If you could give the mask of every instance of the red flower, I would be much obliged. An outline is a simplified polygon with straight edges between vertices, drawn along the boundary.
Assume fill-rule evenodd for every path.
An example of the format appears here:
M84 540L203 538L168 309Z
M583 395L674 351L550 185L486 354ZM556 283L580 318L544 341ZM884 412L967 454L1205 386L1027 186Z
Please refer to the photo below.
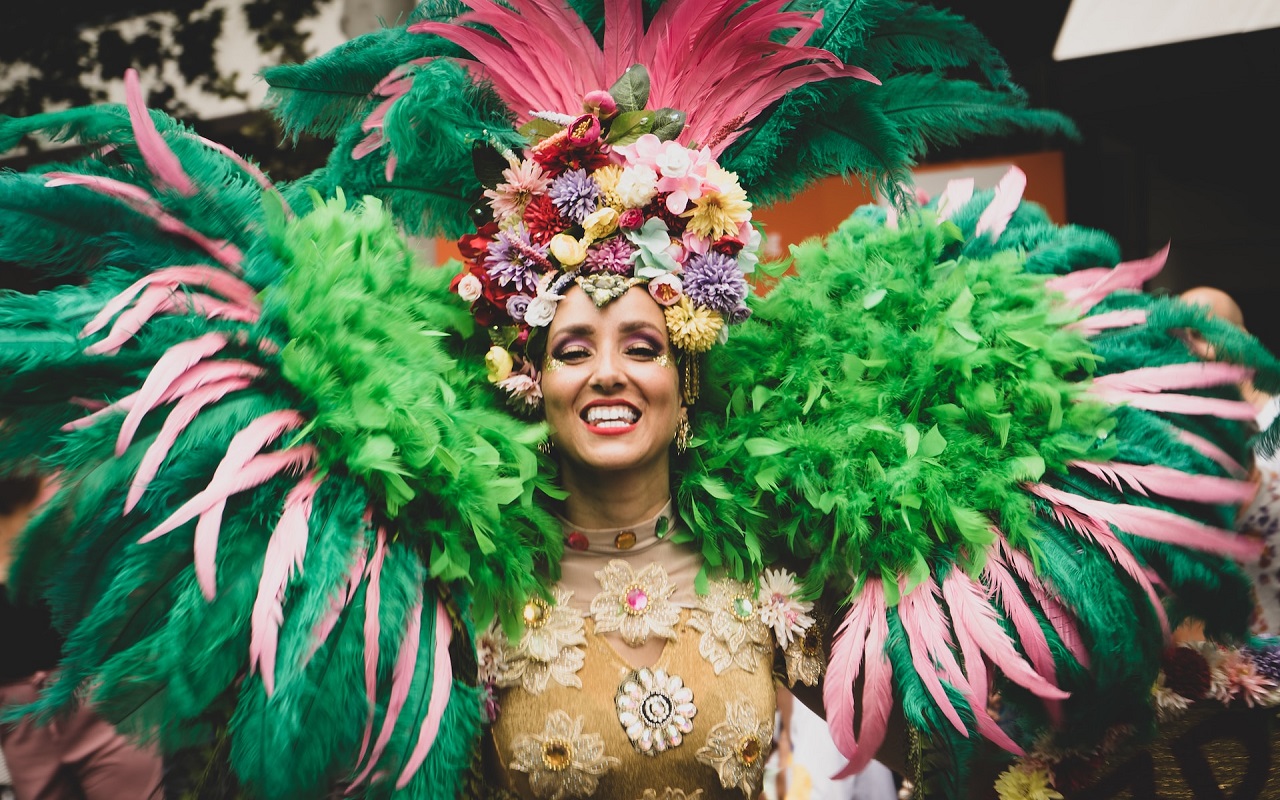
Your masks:
M568 230L574 223L559 210L547 195L539 194L534 197L527 206L523 217L525 225L530 235L530 240L537 245L545 244L557 234Z
M460 252L464 259L475 261L481 261L488 251L488 244L497 236L499 229L496 222L489 222L482 226L474 233L462 236L457 243Z
M578 169L584 169L589 172L610 163L607 147L597 140L585 145L577 146L570 141L569 131L564 129L536 144L530 154L533 160L539 164L554 177L566 171Z
M1162 656L1162 668L1165 674L1167 688L1192 701L1204 699L1210 687L1211 679L1209 666L1203 655L1192 648L1176 646L1165 650Z
M731 257L736 257L741 250L744 244L740 239L726 235L718 239L711 245L712 249L721 254Z
M665 222L671 236L677 239L681 237L689 220L673 213L669 210L666 204L667 193L659 193L642 209L645 219L657 216Z

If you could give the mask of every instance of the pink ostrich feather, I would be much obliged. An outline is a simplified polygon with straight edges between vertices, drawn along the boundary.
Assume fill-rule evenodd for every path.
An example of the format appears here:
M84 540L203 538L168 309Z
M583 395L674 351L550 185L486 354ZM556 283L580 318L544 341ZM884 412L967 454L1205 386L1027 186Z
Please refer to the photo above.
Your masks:
M367 565L368 553L367 545L362 540L357 550L347 577L345 590L334 595L329 607L313 629L308 650L302 661L302 666L308 664L320 647L328 638L345 608L349 605L358 590L362 576Z
M939 220L946 220L951 218L957 211L971 200L975 189L975 179L971 178L949 180L937 203L936 212Z
M1039 623L1010 571L1000 556L998 547L994 547L984 565L982 575L1007 618L1011 621L1030 662L1038 674L1056 685L1056 667L1048 641ZM1044 704L1052 720L1057 724L1062 718L1062 705L1058 700L1045 699Z
M1117 462L1102 463L1078 460L1070 462L1070 466L1085 470L1123 492L1126 487L1144 496L1152 493L1166 497L1208 504L1240 505L1249 501L1256 494L1256 486L1253 482L1190 473L1157 465L1140 465Z
M970 733L941 685L940 675L946 675L952 685L966 695L973 693L951 651L952 642L946 618L936 600L937 584L930 578L903 597L898 607L899 615L905 629L915 670L939 709L956 730L967 738Z
M376 707L377 679L377 667L380 657L380 622L379 618L381 573L386 553L386 535L384 529L378 528L375 550L368 566L368 580L365 599L364 641L365 690L368 707L368 715L356 763L362 762L368 750L371 738Z
M145 414L163 401L166 391L189 370L202 360L215 354L225 347L228 342L226 334L213 332L173 346L158 359L145 380L121 427L114 452L120 457L126 451Z
M846 749L840 750L850 762L836 775L842 777L862 771L875 756L887 734L889 716L893 706L892 665L885 652L888 635L885 599L879 580L867 580L860 600L864 603L865 640L860 646L863 653L859 656L865 664L862 694L862 717L857 737L845 737ZM847 722L839 727L846 732L852 732L853 712L852 681L849 681L847 699L840 697L840 703L847 705L841 712L841 719L847 718ZM837 729L828 712L828 724L834 736ZM824 686L824 705L826 687L831 678L829 673Z
M259 672L268 698L274 693L279 628L283 621L283 599L290 580L301 572L308 542L309 532L308 524L316 492L323 480L313 470L304 476L287 495L281 515L269 541L263 564L258 590L250 617L251 635L249 650L250 673Z
M1090 337L1106 330L1138 326L1146 323L1148 316L1147 311L1142 309L1123 309L1085 317L1067 325L1066 329L1078 332L1085 336Z
M203 144L228 158L254 179L261 187L269 191L275 191L275 187L272 181L256 166L231 149L220 143L202 136L196 135L197 140ZM292 211L283 197L278 195L288 215L292 216Z
M420 591L418 600L409 615L405 632L393 671L391 689L384 718L377 738L364 768L347 789L345 793L349 795L370 776L390 740L408 697L416 668L420 639L423 603Z
M848 759L853 759L859 750L858 737L854 729L855 709L853 690L861 669L865 651L864 646L875 608L883 605L883 593L877 579L868 579L857 599L851 604L834 636L826 676L823 682L823 700L828 726L837 749Z
M1025 489L1055 505L1074 509L1087 517L1112 525L1130 534L1169 544L1217 554L1243 561L1250 561L1258 558L1261 552L1261 543L1232 531L1212 527L1175 513L1147 507L1104 502L1069 493L1044 484L1026 484Z
M228 394L249 387L252 383L252 376L236 376L205 385L185 396L178 402L170 413L156 438L145 452L128 490L123 512L128 515L138 503L180 434L205 407L218 401Z
M83 350L87 355L113 355L136 334L154 316L162 314L194 314L210 319L225 319L248 323L255 322L259 316L257 311L226 302L201 293L182 293L172 288L155 286L144 291L137 303L119 316L107 336Z
M107 302L102 309L79 333L82 338L92 334L105 327L110 320L127 307L145 289L151 286L161 286L171 288L182 286L207 289L223 297L229 302L248 310L259 311L260 307L253 289L242 280L221 269L202 265L163 268L150 273L137 281Z
M1026 174L1015 166L1009 169L996 185L993 198L981 214L975 229L975 236L988 236L992 242L999 239L1021 202L1027 183Z
M452 634L452 625L443 601L437 600L436 609L434 655L432 677L432 690L428 705L428 713L422 723L417 741L396 783L396 789L404 789L424 761L435 741L449 698L452 686L452 665L449 650Z
M1030 559L1023 553L1012 546L1002 532L997 531L998 551L991 556L1009 568L1023 581L1059 637L1077 662L1087 669L1091 663L1090 654L1079 632L1074 615L1066 604L1059 599L1057 591L1037 573Z
M486 79L522 123L536 111L579 114L586 93L610 87L631 64L644 64L651 81L649 108L677 108L688 113L680 141L708 146L718 155L757 114L791 90L811 82L841 77L880 82L864 69L844 65L829 51L803 45L821 22L821 14L781 11L786 0L767 0L744 6L743 0L672 0L662 5L645 31L638 0L608 0L605 9L605 50L596 44L589 30L568 5L550 0L511 0L509 9L489 0L465 0L471 10L448 22L421 22L408 27L411 32L436 34L466 49L478 64L467 64L476 79ZM797 29L790 42L781 43L771 40L776 31ZM463 26L466 22L488 25L498 36ZM704 103L706 97L722 98L719 103Z
M173 190L184 196L190 197L196 193L196 187L183 168L180 161L166 143L156 127L145 105L136 68L126 68L124 78L126 105L140 152L155 181L157 188Z
M1137 290L1161 272L1166 262L1170 248L1168 244L1150 258L1121 263L1113 268L1098 268L1077 271L1064 276L1048 280L1045 284L1049 289L1063 293L1069 303L1083 312L1087 312L1108 295L1120 290Z
M1213 442L1199 435L1183 429L1174 427L1174 432L1177 439L1213 461L1237 479L1248 479L1249 471L1242 465Z
M127 183L104 177L52 171L44 174L46 187L80 186L120 200L134 210L153 220L162 231L185 238L203 250L228 269L237 273L241 272L242 252L229 242L212 239L196 231L166 211L145 190Z
M1235 385L1252 376L1253 370L1243 366L1219 362L1202 362L1197 361L1154 367L1144 367L1097 377L1093 379L1093 385L1111 390L1138 392L1153 392L1182 389L1196 389Z

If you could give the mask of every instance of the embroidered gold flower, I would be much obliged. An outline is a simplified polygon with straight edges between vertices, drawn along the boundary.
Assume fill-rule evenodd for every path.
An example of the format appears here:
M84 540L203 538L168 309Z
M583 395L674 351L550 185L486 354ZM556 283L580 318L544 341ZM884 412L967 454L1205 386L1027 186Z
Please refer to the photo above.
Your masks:
M619 721L635 749L644 755L654 756L680 745L693 728L692 718L697 714L692 691L679 676L670 675L661 669L651 670L646 667L628 674L621 684L615 697L615 704Z
M827 656L824 642L825 622L819 614L815 621L807 627L803 635L794 637L784 651L784 656L788 682L792 686L799 682L809 686L816 686L824 673L827 665Z
M595 620L595 630L600 633L619 631L627 644L634 647L642 645L651 633L669 639L677 637L673 628L679 617L679 609L669 601L676 589L669 579L664 569L658 564L650 564L636 574L625 560L615 559L595 574L603 590L591 601L591 613Z
M675 789L668 787L660 795L652 788L646 790L639 800L700 800L703 796L703 791L699 789L689 792L679 789Z
M518 643L514 645L497 627L491 628L490 636L497 646L495 684L501 687L520 685L529 693L535 695L545 691L550 678L564 686L581 688L582 683L577 674L585 660L585 634L582 614L568 604L573 592L557 586L553 589L554 605L539 598L530 599L523 611L524 630Z
M725 721L718 724L711 729L705 746L696 752L697 761L715 768L724 788L738 787L749 800L755 798L761 789L763 774L771 745L774 726L774 719L761 717L749 702L741 701L729 704Z
M717 676L733 665L749 672L754 672L759 656L768 657L773 650L769 627L762 620L751 587L743 583L730 580L712 581L707 595L698 597L699 608L694 610L689 621L690 627L703 632L699 645L699 653L710 662Z
M605 755L603 738L597 733L583 733L584 717L571 718L565 711L557 709L548 715L543 733L539 735L523 734L514 741L512 769L527 773L533 795L540 800L557 800L589 797L597 790L600 776L621 763L618 758Z

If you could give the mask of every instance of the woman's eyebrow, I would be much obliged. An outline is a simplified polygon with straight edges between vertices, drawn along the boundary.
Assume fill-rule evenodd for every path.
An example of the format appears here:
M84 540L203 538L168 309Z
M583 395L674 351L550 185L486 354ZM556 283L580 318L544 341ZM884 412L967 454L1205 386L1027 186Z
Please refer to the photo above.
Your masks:
M555 338L561 338L564 336L588 336L595 332L594 326L588 323L581 323L567 326L557 331Z
M636 320L631 322L625 323L618 327L621 333L627 334L642 330L659 331L659 328L649 321L641 320Z

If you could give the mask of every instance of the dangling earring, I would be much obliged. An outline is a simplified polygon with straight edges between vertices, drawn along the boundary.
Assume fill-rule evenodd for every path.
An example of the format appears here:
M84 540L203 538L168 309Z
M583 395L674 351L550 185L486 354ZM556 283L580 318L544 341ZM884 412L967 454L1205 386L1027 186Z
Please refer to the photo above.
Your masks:
M689 419L687 407L682 407L679 416L674 440L676 452L679 456L686 453L688 449L691 437L691 425Z
M553 455L553 445L550 439L546 438L541 441L537 446L538 453L549 457Z

